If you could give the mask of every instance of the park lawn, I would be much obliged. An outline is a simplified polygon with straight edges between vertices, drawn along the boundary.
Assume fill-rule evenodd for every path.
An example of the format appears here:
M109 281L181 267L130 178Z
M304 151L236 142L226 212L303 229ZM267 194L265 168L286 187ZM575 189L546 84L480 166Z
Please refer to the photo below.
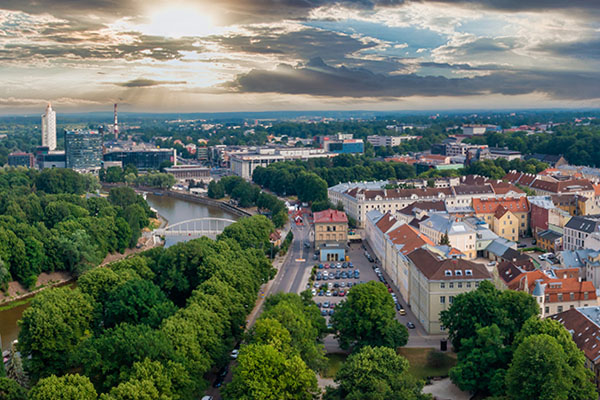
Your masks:
M326 356L328 361L326 366L324 370L322 371L321 376L325 378L334 378L341 366L348 356L347 354L339 353L327 353Z
M427 355L430 351L434 351L434 349L428 348L399 348L398 353L406 358L410 364L409 372L418 379L425 379L429 377L448 376L450 368L452 368L456 363L456 354L449 352L444 353L446 356L446 363L441 367L432 367L427 365Z

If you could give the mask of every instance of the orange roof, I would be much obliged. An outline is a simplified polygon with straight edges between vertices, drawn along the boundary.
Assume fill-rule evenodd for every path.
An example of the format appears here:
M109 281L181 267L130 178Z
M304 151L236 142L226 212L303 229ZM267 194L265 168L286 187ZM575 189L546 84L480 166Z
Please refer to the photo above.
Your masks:
M600 184L596 184L592 186L594 187L595 196L600 196Z
M322 211L313 213L314 223L347 223L348 221L346 214L342 211L330 209Z
M379 220L376 224L375 224L380 231L384 233L386 233L394 224L398 222L397 219L388 212L386 212Z
M410 253L426 244L434 246L434 243L427 237L408 224L404 224L388 233L389 238L395 245L403 245L400 251L405 255Z
M529 212L529 204L526 197L514 198L506 197L508 198L490 199L481 199L473 198L473 208L476 214L494 214L500 205L513 213L518 212Z
M547 175L547 176L556 174L560 172L559 169L555 168L548 168L544 170L540 172L539 171L539 175Z
M571 269L564 269L557 271L564 276L561 278L552 278L547 275L541 270L537 270L529 272L524 272L508 283L508 289L525 291L532 293L538 280L545 286L544 293L547 299L546 302L554 303L559 302L584 300L584 293L587 293L587 300L593 300L597 298L596 294L596 290L591 281L579 281L577 268ZM558 299L558 294L562 294L562 300ZM573 292L573 299L569 296Z
M502 205L500 205L496 210L494 214L495 219L499 219L503 217L509 210L505 207Z

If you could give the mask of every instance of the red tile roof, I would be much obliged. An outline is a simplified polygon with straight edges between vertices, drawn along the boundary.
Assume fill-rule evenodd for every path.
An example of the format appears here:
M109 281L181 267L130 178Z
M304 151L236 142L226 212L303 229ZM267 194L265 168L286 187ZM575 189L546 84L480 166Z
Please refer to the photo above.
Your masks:
M571 309L549 317L559 322L568 330L572 332L571 336L578 348L584 352L586 358L590 360L595 364L600 363L600 326L592 321L581 312L576 309Z
M332 209L322 211L313 213L314 223L347 223L348 219L346 215L343 211L334 210Z
M392 226L398 222L397 219L388 212L382 216L376 224L375 224L380 231L384 233L388 232L388 231Z
M395 245L403 245L401 252L405 255L410 253L416 249L428 244L433 246L435 244L427 237L408 224L404 224L388 233L389 238Z
M579 281L577 268L572 269L564 269L559 272L564 277L552 278L542 271L538 270L528 272L524 272L512 280L508 285L509 289L525 291L532 293L536 285L536 281L540 280L545 286L544 293L547 299L546 303L555 303L584 300L584 293L588 293L587 300L593 300L597 299L595 287L591 281ZM562 300L557 299L559 294L562 294ZM569 298L572 292L574 295L573 299Z
M525 196L517 198L509 198L511 197L495 199L482 199L472 198L473 208L476 214L494 214L498 208L501 206L514 213L525 212L529 212L529 204Z
M462 259L441 259L426 249L420 248L407 255L414 264L425 276L429 280L475 280L492 279L485 266L481 264Z

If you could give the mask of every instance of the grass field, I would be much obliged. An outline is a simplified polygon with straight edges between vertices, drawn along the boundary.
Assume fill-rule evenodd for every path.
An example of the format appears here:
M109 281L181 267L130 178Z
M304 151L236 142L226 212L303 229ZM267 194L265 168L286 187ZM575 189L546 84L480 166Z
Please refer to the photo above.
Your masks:
M414 376L420 379L425 379L428 377L447 376L451 367L453 367L456 363L456 355L453 353L444 353L444 362L442 366L438 367L432 367L427 364L427 355L435 349L425 348L400 348L398 353L408 359L410 365L409 372Z
M346 359L348 355L340 353L331 353L326 355L328 360L327 365L325 369L321 375L325 378L334 378L336 373L340 368L342 364Z
M409 372L414 376L420 379L425 379L429 377L448 376L449 371L456 363L456 354L448 352L443 354L443 362L441 366L437 367L428 366L427 355L435 349L427 348L400 348L398 353L407 359L410 364ZM321 375L325 378L333 378L341 366L348 356L345 354L332 353L326 355L328 360L326 368Z

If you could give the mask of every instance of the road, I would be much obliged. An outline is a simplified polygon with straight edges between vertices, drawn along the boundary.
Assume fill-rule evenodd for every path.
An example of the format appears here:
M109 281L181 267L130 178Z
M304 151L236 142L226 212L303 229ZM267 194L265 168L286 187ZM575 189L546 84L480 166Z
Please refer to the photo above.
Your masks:
M314 264L313 256L314 250L312 246L312 233L311 226L307 217L304 217L304 223L301 225L297 225L290 219L291 228L294 238L287 253L284 257L276 258L273 263L274 267L278 270L276 277L272 280L262 286L259 293L259 298L253 310L248 316L246 325L248 330L252 327L260 315L263 307L264 299L271 294L282 292L289 292L300 293L305 289L311 269ZM214 400L221 400L220 389L212 386L216 376L212 373L209 379L211 385L207 390L205 395L213 396ZM229 371L224 381L224 385L232 380L232 372L235 361L232 361L229 365ZM310 249L304 246L304 241L309 241L311 245ZM281 237L285 237L287 233L285 229Z

